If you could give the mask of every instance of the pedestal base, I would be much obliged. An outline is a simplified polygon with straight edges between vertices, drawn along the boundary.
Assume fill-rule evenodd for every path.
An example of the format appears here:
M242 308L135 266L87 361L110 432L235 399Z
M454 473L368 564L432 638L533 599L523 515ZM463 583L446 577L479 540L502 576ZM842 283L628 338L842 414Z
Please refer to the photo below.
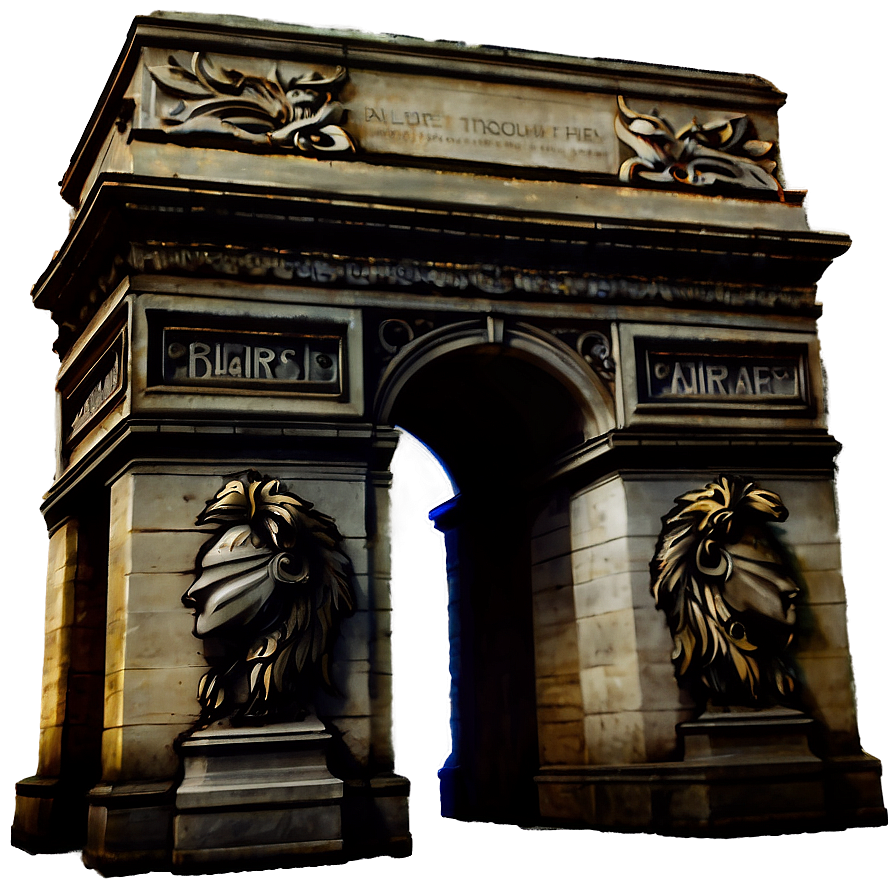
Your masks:
M182 745L185 775L176 792L172 862L174 870L182 873L344 862L341 814L343 782L327 771L326 750L331 737L314 716L300 722L252 728L212 727L191 736Z
M649 832L689 836L736 836L805 832L887 824L887 814L882 803L879 762L866 754L822 760L809 750L808 736L814 721L798 711L777 709L765 711L709 711L693 722L679 724L684 752L683 761L612 767L544 767L536 779L542 821L560 826L587 827L603 830Z
M16 783L16 800L15 815L11 833L11 845L33 854L65 852L80 848L84 842L86 827L86 788L74 788L57 779L35 776Z

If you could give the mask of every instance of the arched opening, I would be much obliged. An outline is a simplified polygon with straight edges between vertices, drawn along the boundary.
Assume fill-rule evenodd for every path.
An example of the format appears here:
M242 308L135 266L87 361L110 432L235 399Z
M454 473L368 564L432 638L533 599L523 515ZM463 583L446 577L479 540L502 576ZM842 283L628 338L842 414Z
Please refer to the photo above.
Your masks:
M456 818L529 824L538 821L538 799L534 780L539 768L539 735L536 702L536 639L533 627L532 524L557 487L547 484L558 461L593 435L594 410L540 358L502 344L471 340L414 360L412 372L402 369L401 356L392 365L393 382L401 384L390 393L388 372L380 405L389 408L384 422L406 429L439 456L456 485L459 494L433 511L432 518L445 536L448 572L451 714L451 752L440 773L442 814Z
M444 539L427 518L431 509L449 500L456 492L440 462L421 442L403 431L391 463L391 598L393 734L396 768L412 781L415 838L419 844L421 822L439 818L439 782L436 774L450 751L449 708L450 677L444 648L448 637L447 592Z

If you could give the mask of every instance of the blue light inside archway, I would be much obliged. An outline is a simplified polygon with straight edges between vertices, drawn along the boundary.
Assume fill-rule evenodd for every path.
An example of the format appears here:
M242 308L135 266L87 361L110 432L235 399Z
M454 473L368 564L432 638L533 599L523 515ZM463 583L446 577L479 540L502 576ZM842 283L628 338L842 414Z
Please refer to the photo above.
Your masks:
M412 779L411 809L416 837L421 831L418 822L441 817L438 772L451 751L449 689L448 599L443 535L435 529L428 516L430 510L454 496L456 489L438 459L422 443L403 431L392 464L392 627L393 673L393 734L397 772Z

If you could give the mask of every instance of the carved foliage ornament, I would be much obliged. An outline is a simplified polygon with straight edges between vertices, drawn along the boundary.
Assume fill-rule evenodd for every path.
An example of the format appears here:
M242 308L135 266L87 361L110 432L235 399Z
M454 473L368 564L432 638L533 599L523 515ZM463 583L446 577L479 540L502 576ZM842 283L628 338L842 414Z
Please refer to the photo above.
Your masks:
M695 697L708 697L718 705L770 705L793 704L795 695L795 677L784 651L792 640L798 589L786 564L783 550L767 524L786 520L788 513L779 496L747 480L723 474L703 489L681 495L666 517L651 566L652 591L658 607L665 612L675 641L672 657L679 682L693 691Z
M782 187L772 173L777 163L767 157L774 147L774 143L753 138L751 122L746 114L699 124L696 118L676 132L668 122L657 114L640 113L629 108L622 96L617 96L618 112L615 123L616 134L623 143L634 151L636 157L625 160L620 167L619 176L623 182L651 181L680 183L698 187L730 184L749 189L782 192Z
M222 718L257 721L290 721L305 715L310 689L319 683L332 688L330 678L332 651L340 619L353 613L352 564L340 548L342 538L333 519L313 509L312 504L285 490L280 481L251 470L225 484L197 518L197 525L217 524L219 528L197 557L197 577L183 598L183 604L194 609L194 636L216 641L210 668L198 685L203 724Z
M289 149L305 154L352 152L355 148L351 136L340 126L344 116L344 108L335 98L348 77L345 69L339 66L332 77L326 78L314 70L299 77L285 78L274 63L266 76L248 74L221 64L205 53L194 53L188 68L171 55L167 65L147 66L149 73L162 92L177 100L162 121L167 130L178 133L228 134L247 142Z

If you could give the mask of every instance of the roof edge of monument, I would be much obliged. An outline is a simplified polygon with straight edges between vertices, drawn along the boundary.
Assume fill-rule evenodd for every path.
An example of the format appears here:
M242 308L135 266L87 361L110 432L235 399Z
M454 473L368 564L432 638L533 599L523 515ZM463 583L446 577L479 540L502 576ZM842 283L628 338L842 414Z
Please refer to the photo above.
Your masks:
M123 46L60 183L62 197L75 208L79 205L88 149L101 140L121 113L122 101L142 48L164 41L173 49L193 47L201 37L205 48L243 56L262 51L287 56L303 45L308 56L333 60L347 66L406 70L412 74L427 74L510 83L524 83L597 92L620 92L628 96L682 101L683 97L698 105L751 107L775 114L786 100L786 94L756 75L728 73L621 60L568 56L521 49L471 45L449 40L432 41L403 35L371 34L358 30L318 28L239 16L168 12L158 12L134 18Z

